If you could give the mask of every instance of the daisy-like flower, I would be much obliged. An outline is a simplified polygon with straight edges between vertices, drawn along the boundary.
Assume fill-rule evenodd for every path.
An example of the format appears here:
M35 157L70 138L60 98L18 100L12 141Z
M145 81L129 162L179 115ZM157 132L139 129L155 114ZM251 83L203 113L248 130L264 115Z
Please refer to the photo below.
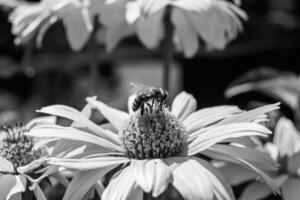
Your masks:
M123 21L122 16L114 20L113 16L118 15L113 13L124 12L124 6L126 6L125 17L127 23L135 28L137 36L146 47L151 49L158 46L164 37L164 17L169 7L171 21L175 28L175 34L174 41L180 48L186 57L191 57L195 54L199 47L198 37L200 38L208 49L224 49L227 43L235 39L238 33L243 30L241 19L247 20L247 15L234 4L223 0L137 0L107 0L106 4L109 10L115 10L115 12L102 13L108 17L103 16L102 22L108 26L115 25L115 21ZM119 37L123 37L123 32L117 33Z
M12 24L12 33L16 35L15 44L23 44L27 42L36 35L36 41L38 46L41 46L43 37L47 31L53 24L59 20L62 20L66 30L67 38L72 49L75 50L80 50L86 43L94 27L93 22L93 18L99 11L102 1L92 0L63 0L65 1L57 0L43 0L37 3L19 2L19 4L10 5L15 8L14 9L9 18Z
M241 110L234 106L219 106L196 111L196 101L192 95L182 91L174 100L170 110L165 104L162 96L158 94L154 95L139 93L129 98L129 113L112 108L93 98L87 98L89 105L98 110L115 127L111 129L106 129L93 123L82 113L70 107L59 105L44 107L39 112L67 118L75 122L78 126L40 125L32 128L26 135L47 138L60 138L64 140L79 141L84 145L92 144L94 147L83 152L77 159L71 158L47 158L47 164L79 171L70 184L64 196L64 200L80 200L95 183L112 170L116 172L111 178L101 197L104 200L143 199L144 192L149 197L158 197L164 193L170 184L187 200L210 199L223 199L230 200L235 199L230 185L221 173L209 163L209 159L221 159L231 162L238 163L253 171L275 191L278 189L273 181L263 170L272 170L276 169L275 163L268 154L241 145L236 147L229 143L237 138L249 136L261 136L265 137L271 134L269 130L255 122L265 119L265 113L278 109L278 104L269 105L246 112Z
M34 171L39 168L40 168L44 161L40 159L42 155L41 150L33 150L34 143L32 139L23 134L27 131L25 127L20 125L15 126L2 128L4 129L0 134L0 197L1 200L21 200L21 193L25 191L30 182L33 180L29 175L34 175ZM37 185L33 190L34 194L38 197L39 200L45 199L44 195L40 187Z
M275 180L277 185L280 189L284 200L295 200L299 199L300 176L300 135L294 125L288 118L282 117L278 122L275 130L273 142L269 142L264 145L258 143L256 146L262 151L269 153L271 157L279 163L280 167L277 173L270 173L270 176ZM253 173L246 171L239 166L235 164L228 164L221 168L220 169L226 176L232 185L238 185L247 182L251 182L244 190L241 195L240 200L252 200L263 199L268 196L272 194L272 192L269 187L265 184L261 182L257 182Z

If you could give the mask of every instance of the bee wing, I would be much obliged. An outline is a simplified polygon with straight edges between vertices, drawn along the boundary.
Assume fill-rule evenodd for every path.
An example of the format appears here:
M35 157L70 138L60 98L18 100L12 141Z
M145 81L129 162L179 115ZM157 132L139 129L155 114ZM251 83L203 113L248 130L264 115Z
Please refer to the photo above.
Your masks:
M136 88L140 91L145 91L149 89L150 87L151 86L147 86L139 83L134 82L130 82L130 86L131 85Z

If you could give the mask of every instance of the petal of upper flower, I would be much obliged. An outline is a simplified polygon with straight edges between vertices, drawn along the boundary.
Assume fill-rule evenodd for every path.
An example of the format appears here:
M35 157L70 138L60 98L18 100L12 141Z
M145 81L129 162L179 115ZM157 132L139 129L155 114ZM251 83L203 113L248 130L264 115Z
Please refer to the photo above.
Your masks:
M299 178L290 178L284 182L284 183L281 188L282 190L282 195L285 200L298 200L300 195L300 182Z
M74 7L74 11L64 16L63 21L65 27L68 41L71 46L72 49L77 51L82 49L88 40L91 33L93 29L93 25L92 20L89 15L87 10L83 8L78 8Z
M271 104L247 111L241 113L225 119L218 123L217 125L221 125L233 123L246 122L251 122L263 115L269 112L279 109L279 107L280 103L274 103L276 104Z
M132 164L135 170L137 184L144 190L144 192L148 193L152 192L152 196L156 198L157 197L167 189L168 185L171 180L172 174L169 168L168 167L162 160L158 159L154 159L150 160L134 160Z
M69 169L80 170L89 170L105 168L111 166L113 166L123 164L130 162L130 160L124 157L104 156L96 158L80 159L66 159L52 158L48 158L47 161L49 164L64 167Z
M106 119L110 121L118 130L121 130L123 127L125 123L125 121L129 119L129 114L122 111L108 106L100 101L90 98L86 98L87 102L102 113Z
M64 196L63 200L81 200L84 196L95 183L111 170L118 166L117 164L115 165L110 166L100 169L99 169L88 171L78 172L72 180L67 189L64 195Z
M38 112L63 117L75 121L73 122L77 123L72 125L78 127L78 124L91 130L94 134L102 137L108 139L108 140L117 144L120 144L120 140L118 138L116 134L110 134L107 132L102 128L93 122L88 119L88 114L90 113L83 113L71 107L62 105L54 105L50 106L44 107L43 108L37 111ZM94 100L94 97L90 98ZM88 112L88 110L85 111Z
M191 133L198 130L216 123L225 118L229 117L233 115L241 112L241 110L236 106L216 106L214 107L213 107L201 109L189 115L183 122L183 123L186 128L187 133Z
M186 118L193 112L196 110L197 106L197 102L195 98L190 94L184 91L182 92L176 96L172 104L171 111L175 116L175 117L181 121L182 121Z
M253 182L244 189L241 195L240 200L254 200L263 199L269 195L272 194L272 190L265 184L260 182Z
M16 182L14 186L9 192L6 197L6 200L10 200L12 196L18 193L21 193L25 191L26 187L26 178L24 176L20 175L16 176L15 175Z
M289 119L282 117L277 123L275 130L274 137L274 144L278 147L280 156L286 156L284 155L291 156L300 151L300 138L299 133L293 123Z
M288 172L291 174L298 176L300 176L300 152L288 158L287 169L288 167Z
M3 172L14 172L14 169L12 163L10 162L6 159L0 156L0 171Z
M76 141L81 141L98 145L98 146L103 147L116 151L122 152L122 147L111 142L103 138L97 136L86 131L84 131L71 127L66 127L55 125L42 125L34 128L27 132L26 135L35 137L50 138L58 138L71 140Z
M2 200L6 200L7 196L14 187L16 184L16 176L8 174L4 175L1 175L0 173L0 186L1 184L0 191L0 199Z
M225 140L227 141L231 138L237 138L247 136L260 136L265 137L272 132L269 130L261 125L254 123L235 123L233 124L229 124L221 126L215 126L206 128L201 131L199 131L198 135L195 140L194 139L191 143L187 144L188 149L187 150L188 155L194 155L206 149L207 149L217 143Z
M197 33L186 13L182 10L178 8L174 8L172 11L171 18L173 25L174 23L175 28L175 32L179 37L181 45L182 46L185 57L189 58L195 55L198 49L199 45L197 35Z
M136 175L134 173L134 169L131 165L122 170L121 172L111 179L107 187L103 193L101 199L106 200L112 200L110 199L117 200L126 200L139 199L143 199L143 191L136 183L134 178L132 178Z
M164 34L163 24L162 21L165 11L163 8L152 15L148 16L142 16L137 20L136 20L135 24L137 32L137 36L146 47L151 49L157 47L162 39Z

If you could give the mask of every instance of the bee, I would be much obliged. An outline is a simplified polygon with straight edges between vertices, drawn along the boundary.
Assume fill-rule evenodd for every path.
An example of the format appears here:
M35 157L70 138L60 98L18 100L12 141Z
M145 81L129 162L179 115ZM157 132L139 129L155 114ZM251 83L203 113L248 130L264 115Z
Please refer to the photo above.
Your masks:
M138 93L137 91L136 96L133 102L132 108L134 112L138 110L139 109L141 109L141 114L146 113L144 112L150 113L155 112L159 112L166 103L166 101L168 97L168 92L162 88L152 87L136 83L131 83L134 87L138 88Z

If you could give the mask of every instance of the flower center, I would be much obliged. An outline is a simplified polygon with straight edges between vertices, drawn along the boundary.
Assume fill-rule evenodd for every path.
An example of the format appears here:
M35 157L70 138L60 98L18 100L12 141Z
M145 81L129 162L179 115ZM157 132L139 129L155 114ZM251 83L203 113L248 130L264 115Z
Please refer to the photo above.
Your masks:
M18 124L14 126L3 127L3 131L1 132L0 133L0 155L11 162L16 170L19 166L24 166L37 159L41 157L41 151L39 150L33 150L33 140L30 138L24 135L24 133L28 131L27 129L20 124Z
M137 113L133 114L127 122L124 128L120 133L121 139L126 153L129 158L140 159L163 158L176 155L181 151L183 144L183 132L184 130L181 124L168 110L169 109L163 107L159 112L146 112L142 114Z

